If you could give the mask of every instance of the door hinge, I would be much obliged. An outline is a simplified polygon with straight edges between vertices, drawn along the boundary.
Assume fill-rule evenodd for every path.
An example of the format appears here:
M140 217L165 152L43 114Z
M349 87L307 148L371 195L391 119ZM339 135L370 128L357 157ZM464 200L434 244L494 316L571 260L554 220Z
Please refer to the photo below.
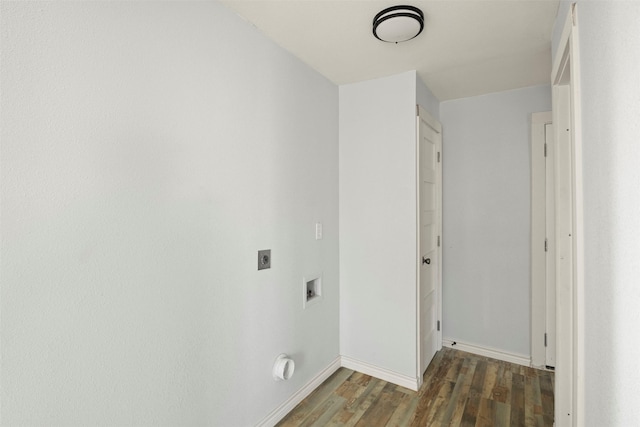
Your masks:
M440 247L440 236L437 236L437 246Z
M437 324L437 331L440 331L440 322L438 319Z
M544 157L547 157L547 143L545 143L544 146Z
M440 162L440 152L437 152L437 162Z
M416 116L419 117L419 105L416 105Z
M544 346L547 347L547 333L545 333L544 336Z
M546 253L548 250L548 241L545 237L545 242L544 249Z

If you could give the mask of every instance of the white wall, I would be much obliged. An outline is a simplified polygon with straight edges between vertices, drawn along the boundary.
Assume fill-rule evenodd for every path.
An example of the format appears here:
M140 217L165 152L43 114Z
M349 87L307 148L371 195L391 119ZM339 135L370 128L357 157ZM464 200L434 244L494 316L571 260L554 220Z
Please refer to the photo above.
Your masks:
M414 71L380 79L340 86L340 316L340 354L416 379L416 177L415 173L416 133L415 117L416 87L416 75Z
M338 89L215 2L2 2L1 133L2 425L206 425L247 426L254 425L338 356ZM324 273L323 302L302 311L302 276L317 272ZM291 381L276 383L271 377L271 366L280 352L290 353L298 364ZM273 249L273 269L256 272L258 249ZM324 222L324 240L314 240L314 222Z
M637 30L640 19L640 3L629 1L606 2L581 0L578 5L579 41L580 47L584 189L585 285L585 414L584 421L586 426L634 426L640 418L640 372L637 367L640 356L640 342L637 338L640 321L640 222L640 167L640 124L638 117L640 105L640 35ZM564 26L565 16L558 16L556 27Z
M549 111L552 107L550 86L545 85L443 102L439 107L443 131L443 338L530 357L530 346L530 116L532 112Z

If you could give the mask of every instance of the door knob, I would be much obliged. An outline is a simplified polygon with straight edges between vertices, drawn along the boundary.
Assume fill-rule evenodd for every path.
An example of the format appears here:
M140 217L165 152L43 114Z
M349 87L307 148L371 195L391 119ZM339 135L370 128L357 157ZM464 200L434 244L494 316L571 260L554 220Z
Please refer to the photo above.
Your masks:
M427 258L423 257L422 259L422 263L425 264L429 265L431 262L430 258Z

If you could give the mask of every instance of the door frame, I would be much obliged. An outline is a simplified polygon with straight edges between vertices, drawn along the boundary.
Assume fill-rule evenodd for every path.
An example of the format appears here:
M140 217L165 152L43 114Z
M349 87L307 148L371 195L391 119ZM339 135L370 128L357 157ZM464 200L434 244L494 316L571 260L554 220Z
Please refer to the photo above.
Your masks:
M531 251L531 366L538 368L543 368L549 364L546 356L546 344L548 328L547 315L549 308L547 288L549 284L548 257L553 257L555 251L552 250L554 245L553 236L548 234L547 229L555 226L554 221L554 215L548 215L549 209L554 205L548 206L548 188L553 185L553 175L548 173L547 167L553 168L553 157L554 146L546 144L546 126L552 123L552 112L541 112L531 114Z
M556 288L556 328L555 421L557 426L577 426L584 425L584 263L582 141L580 83L580 67L578 31L578 6L573 2L568 13L555 57L551 74L553 117L555 131L556 155L555 169L558 192L568 185L569 194L556 194Z
M418 389L423 385L423 373L421 367L421 342L422 338L421 317L421 294L420 290L421 268L421 250L420 246L421 232L421 214L420 210L421 202L420 155L420 121L422 117L429 125L433 129L440 135L438 160L437 165L438 186L437 197L438 209L437 213L438 221L438 227L437 234L440 238L440 243L437 247L437 267L438 269L436 278L437 308L437 318L440 323L437 333L436 341L438 350L442 348L442 251L443 244L442 227L442 164L443 160L442 151L442 125L425 109L421 105L416 105L416 162L415 166L416 182L416 215L416 327L416 373Z

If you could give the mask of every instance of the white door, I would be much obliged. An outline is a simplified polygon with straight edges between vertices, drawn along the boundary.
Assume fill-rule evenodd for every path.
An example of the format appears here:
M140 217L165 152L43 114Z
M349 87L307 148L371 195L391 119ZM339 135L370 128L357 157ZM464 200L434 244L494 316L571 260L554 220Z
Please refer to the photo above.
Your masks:
M555 218L556 214L556 152L555 133L551 112L532 113L531 125L532 129L531 150L531 284L531 362L534 367L555 367L556 349L556 264L557 247Z
M419 349L420 376L424 373L434 355L441 347L440 317L441 285L441 257L440 253L441 229L442 172L441 167L441 125L423 109L419 107L418 126L418 204L419 208L418 221L419 256L418 262L419 292L418 290L420 344Z
M555 367L556 307L556 286L555 239L555 187L554 170L555 154L554 133L553 124L545 123L545 154L546 212L546 216L545 226L546 230L545 259L546 266L545 295L545 363L546 367Z

